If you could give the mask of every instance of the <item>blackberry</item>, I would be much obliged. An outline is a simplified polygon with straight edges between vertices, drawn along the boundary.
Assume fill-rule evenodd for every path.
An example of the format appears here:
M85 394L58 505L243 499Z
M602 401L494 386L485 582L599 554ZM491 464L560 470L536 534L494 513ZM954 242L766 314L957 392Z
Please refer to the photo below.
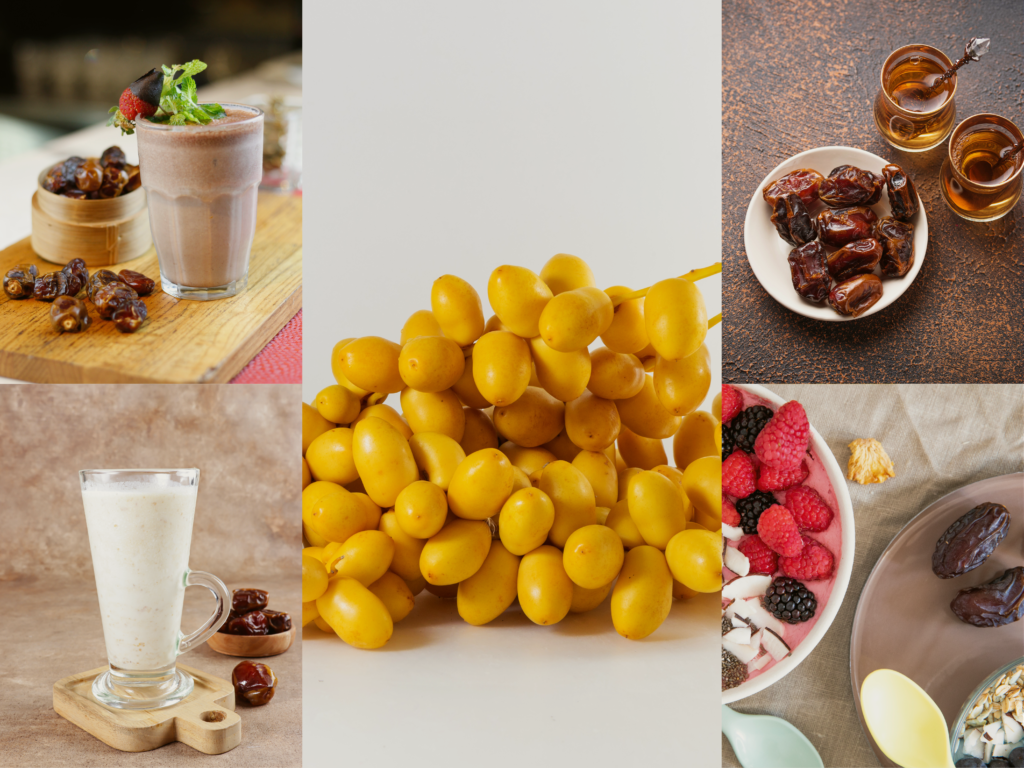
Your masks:
M735 450L735 442L732 429L729 425L722 424L722 459L723 461L729 457Z
M956 768L984 768L985 764L981 759L971 756L966 756L959 759L955 764Z
M773 411L766 406L754 405L740 412L731 423L732 434L735 445L748 453L753 453L756 438L774 415Z
M735 507L740 517L740 525L743 531L748 534L756 534L759 519L762 513L770 507L777 503L772 493L761 491L757 491L742 499L738 499L735 503Z
M772 583L762 599L764 607L777 618L791 624L797 624L808 620L814 616L817 605L815 596L808 590L804 584L790 577L777 577Z
M1017 747L1009 753L1009 760L1013 768L1021 768L1024 764L1024 747Z
M747 665L739 661L739 659L723 648L722 651L722 690L724 691L738 686L747 680L748 673Z

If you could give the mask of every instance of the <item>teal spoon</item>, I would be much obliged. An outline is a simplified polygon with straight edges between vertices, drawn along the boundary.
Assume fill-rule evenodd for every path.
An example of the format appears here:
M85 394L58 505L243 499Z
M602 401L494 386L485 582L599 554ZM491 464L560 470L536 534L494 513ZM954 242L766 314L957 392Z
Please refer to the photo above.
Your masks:
M740 763L744 768L823 768L823 762L813 745L796 727L784 720L773 716L739 714L723 704L722 709L722 731L729 740Z

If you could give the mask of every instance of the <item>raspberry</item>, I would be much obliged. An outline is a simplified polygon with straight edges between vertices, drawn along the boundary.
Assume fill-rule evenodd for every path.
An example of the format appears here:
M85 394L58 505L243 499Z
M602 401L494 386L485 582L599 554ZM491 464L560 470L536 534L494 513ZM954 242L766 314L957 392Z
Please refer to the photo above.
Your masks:
M754 452L763 463L778 469L797 468L805 456L809 439L809 427L803 407L795 400L782 405L757 437L754 447Z
M722 463L721 476L722 490L728 495L738 498L744 498L756 491L756 477L753 463L750 456L738 450L730 456Z
M741 519L741 526L744 532L750 534L756 534L759 518L763 512L776 503L774 496L769 493L756 491L750 495L736 502L735 507Z
M781 572L787 576L805 581L810 581L826 579L832 574L834 563L834 558L831 552L818 542L806 536L802 536L803 548L799 555L792 557L779 557L778 565Z
M785 498L785 505L790 511L800 530L816 532L824 531L831 524L834 514L832 510L814 489L806 486L800 486L788 489Z
M784 557L794 557L802 551L803 545L799 531L791 513L783 506L774 504L761 515L757 527L758 534L767 546Z
M147 103L133 93L130 87L124 90L119 99L119 109L124 118L130 122L134 122L139 116L146 117L152 116L157 110L157 106Z
M754 573L770 575L774 574L778 568L778 555L770 548L756 535L753 535L742 539L737 548L750 560L750 573Z
M771 409L765 406L756 405L743 410L734 420L731 426L735 445L748 453L753 453L756 438L762 430L769 422L774 415Z
M734 505L726 499L723 499L722 508L722 522L731 526L738 527L741 521L740 517Z
M727 384L723 384L721 403L722 407L721 414L723 424L731 421L742 409L742 396L739 391Z
M757 481L757 489L763 491L779 491L788 489L800 484L807 478L809 472L806 462L801 462L800 466L794 469L778 469L762 464Z

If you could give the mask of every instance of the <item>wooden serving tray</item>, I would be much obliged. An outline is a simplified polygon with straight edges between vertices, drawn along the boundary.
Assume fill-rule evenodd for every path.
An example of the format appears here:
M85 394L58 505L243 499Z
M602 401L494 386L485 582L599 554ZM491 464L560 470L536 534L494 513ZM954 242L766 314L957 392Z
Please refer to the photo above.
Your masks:
M136 334L121 334L111 322L101 320L89 304L93 323L83 334L57 334L51 327L49 317L50 305L33 299L14 301L0 291L0 376L35 382L70 383L157 383L184 383L229 382L301 308L302 252L302 198L261 192L258 198L256 231L251 255L248 288L233 298L205 302L178 300L160 290L157 256L153 247L138 258L115 266L144 273L159 282L152 296L145 298L149 320ZM0 252L0 276L19 263L35 264L42 275L58 268L40 258L32 251L29 237Z
M139 752L152 750L169 743L179 741L205 754L223 754L241 743L241 719L234 711L235 693L230 682L180 664L179 668L191 675L195 684L193 692L179 704L157 710L117 710L98 703L91 693L93 680L108 669L104 667L67 677L55 683L53 690L53 706L56 713L111 747L125 752Z

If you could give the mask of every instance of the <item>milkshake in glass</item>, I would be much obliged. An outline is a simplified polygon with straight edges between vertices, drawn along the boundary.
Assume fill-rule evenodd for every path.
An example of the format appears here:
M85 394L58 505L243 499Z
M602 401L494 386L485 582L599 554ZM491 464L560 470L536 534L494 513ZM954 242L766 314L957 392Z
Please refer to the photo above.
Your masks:
M230 598L226 587L217 577L187 568L197 493L199 469L172 470L84 470L79 473L109 668L93 682L93 693L99 701L115 708L154 709L182 701L193 689L192 677L176 668L176 658L207 639L226 622ZM179 630L186 586L205 586L217 600L216 610L202 627L186 637Z
M205 124L173 125L140 117L136 122L141 180L147 194L151 230L159 261L163 291L181 299L209 300L234 296L246 288L250 253L256 224L257 191L262 177L263 133L264 114L260 109L241 105L223 104L225 116Z

